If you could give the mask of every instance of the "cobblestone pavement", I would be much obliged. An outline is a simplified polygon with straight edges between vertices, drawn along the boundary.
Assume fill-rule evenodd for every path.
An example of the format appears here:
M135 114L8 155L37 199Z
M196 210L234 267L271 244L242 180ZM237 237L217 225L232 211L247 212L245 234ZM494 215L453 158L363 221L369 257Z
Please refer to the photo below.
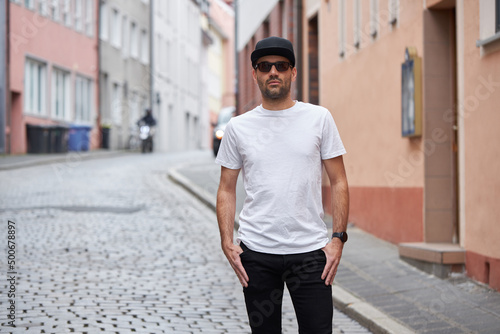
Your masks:
M0 284L0 331L15 333L231 333L249 333L242 291L238 281L220 250L219 237L215 214L179 187L167 179L166 175L169 168L190 159L189 153L177 154L128 155L104 159L85 161L78 159L78 155L68 156L67 162L0 172L0 238L2 245L0 264L3 277L14 277L16 291L5 278ZM341 313L335 312L335 333L369 333L365 329ZM284 307L284 333L297 333L294 312L287 295ZM13 235L15 243L15 265L8 268L8 237ZM9 318L10 299L15 302L15 320ZM15 223L15 229L8 230L9 220ZM9 321L15 321L16 328L7 327Z

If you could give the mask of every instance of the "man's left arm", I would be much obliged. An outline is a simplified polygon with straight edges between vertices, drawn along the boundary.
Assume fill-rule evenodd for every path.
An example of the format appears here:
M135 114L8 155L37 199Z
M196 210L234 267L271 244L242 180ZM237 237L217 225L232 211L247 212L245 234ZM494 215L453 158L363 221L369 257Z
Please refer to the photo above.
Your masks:
M348 184L342 155L331 159L323 160L326 172L330 181L332 206L333 232L345 232L347 228L347 224L349 208L349 197ZM333 238L331 242L326 245L323 249L328 259L321 277L325 281L325 285L331 285L336 274L341 257L343 248L343 242L338 238Z

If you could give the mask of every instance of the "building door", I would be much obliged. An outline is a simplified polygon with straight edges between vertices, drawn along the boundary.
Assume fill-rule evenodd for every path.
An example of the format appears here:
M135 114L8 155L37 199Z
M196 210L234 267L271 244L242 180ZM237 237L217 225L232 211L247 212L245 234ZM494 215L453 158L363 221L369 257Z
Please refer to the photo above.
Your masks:
M453 8L428 9L424 13L424 43L423 60L424 120L422 144L425 160L424 205L424 241L429 242L436 242L457 243L459 239L458 210L458 199L457 121L456 34L455 9L453 4Z

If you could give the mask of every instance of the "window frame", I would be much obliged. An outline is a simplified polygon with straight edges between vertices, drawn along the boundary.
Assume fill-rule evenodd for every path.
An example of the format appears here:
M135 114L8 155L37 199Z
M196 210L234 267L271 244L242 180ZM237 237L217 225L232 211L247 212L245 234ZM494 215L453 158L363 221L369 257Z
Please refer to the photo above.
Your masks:
M109 10L108 3L105 1L101 1L100 4L100 15L99 20L100 20L99 24L100 28L99 34L99 38L104 41L108 41L109 39Z
M74 29L79 32L83 32L83 21L82 23L83 17L83 11L82 0L73 0L73 5L74 3L73 10L73 19Z
M58 67L52 67L52 89L51 91L52 99L51 116L55 119L70 120L71 110L71 72ZM59 103L62 98L62 113L58 113L58 108L61 104ZM58 84L60 79L62 79L62 91L57 88L59 88Z
M130 36L130 56L135 59L139 59L139 29L138 25L135 21L131 20L130 23L130 32L129 30Z
M23 5L24 3L24 7L29 9L31 10L35 10L35 1L33 0L24 0Z
M84 6L85 6L83 22L83 27L84 31L87 36L92 37L94 36L94 24L93 26L94 18L94 7L93 0L85 0Z
M344 58L346 55L346 29L347 31L346 22L346 1L344 0L339 0L338 3L338 26L339 50L338 55L339 53L340 58Z
M146 29L141 29L140 32L139 51L139 55L141 62L145 65L149 64L149 35Z
M122 36L121 31L122 31L121 22L122 22L120 12L117 8L112 8L111 11L110 37L110 44L113 46L117 48L121 48L122 44L121 40Z
M47 115L47 63L28 57L25 60L24 87L24 103L23 107L24 113L30 115L43 116ZM33 70L36 65L36 76Z
M93 93L92 89L93 85L92 79L80 74L76 74L74 88L74 113L75 121L83 123L91 124L92 114L92 109Z
M49 0L49 5L48 3L50 16L52 20L58 22L61 20L60 1L61 0Z
M72 26L72 11L71 0L62 0L61 13L61 21L65 26L70 27Z

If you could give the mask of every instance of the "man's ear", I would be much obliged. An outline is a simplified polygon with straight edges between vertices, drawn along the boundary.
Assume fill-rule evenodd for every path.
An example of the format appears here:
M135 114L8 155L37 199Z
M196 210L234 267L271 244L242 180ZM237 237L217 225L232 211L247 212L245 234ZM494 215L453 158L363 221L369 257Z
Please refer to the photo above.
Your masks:
M252 76L255 83L257 83L257 81L256 70L254 69L252 69Z
M296 67L293 67L292 70L292 82L296 80L297 75L297 71Z

